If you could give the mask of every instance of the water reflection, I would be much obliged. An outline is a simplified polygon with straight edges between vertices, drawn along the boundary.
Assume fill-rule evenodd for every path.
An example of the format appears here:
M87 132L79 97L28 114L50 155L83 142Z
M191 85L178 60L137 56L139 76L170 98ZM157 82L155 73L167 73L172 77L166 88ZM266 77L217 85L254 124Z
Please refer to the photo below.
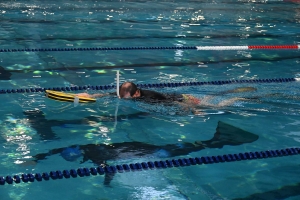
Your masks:
M3 121L0 121L0 129L1 135L6 141L6 142L2 144L4 149L3 150L3 154L7 155L2 159L4 164L6 168L7 167L11 166L12 162L16 164L22 164L24 161L24 159L32 158L31 157L27 155L31 153L31 146L33 137L37 134L37 132L34 128L30 127L29 121L26 119L22 119L16 118L12 115L8 115ZM12 159L13 161L10 160Z

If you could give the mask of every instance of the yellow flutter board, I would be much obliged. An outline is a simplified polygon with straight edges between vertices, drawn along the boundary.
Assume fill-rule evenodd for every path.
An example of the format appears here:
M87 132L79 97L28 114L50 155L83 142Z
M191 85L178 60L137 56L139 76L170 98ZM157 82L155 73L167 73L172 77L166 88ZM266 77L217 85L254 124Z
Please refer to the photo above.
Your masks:
M76 94L60 92L57 91L47 90L46 89L45 94L48 98L60 101L70 102L74 102L75 98L77 97ZM96 99L84 97L78 97L79 101L79 103L91 103L96 102Z

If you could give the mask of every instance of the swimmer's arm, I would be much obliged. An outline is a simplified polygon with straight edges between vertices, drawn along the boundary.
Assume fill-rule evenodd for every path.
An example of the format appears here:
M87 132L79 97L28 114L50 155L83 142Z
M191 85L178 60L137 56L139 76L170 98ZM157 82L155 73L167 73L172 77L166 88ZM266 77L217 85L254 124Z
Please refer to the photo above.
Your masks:
M93 98L99 98L111 95L110 93L106 93L102 94L101 93L95 94L81 93L77 94L76 96L80 97Z
M108 93L104 93L106 94L97 93L99 94L95 94L89 95L93 98L99 98L111 95Z

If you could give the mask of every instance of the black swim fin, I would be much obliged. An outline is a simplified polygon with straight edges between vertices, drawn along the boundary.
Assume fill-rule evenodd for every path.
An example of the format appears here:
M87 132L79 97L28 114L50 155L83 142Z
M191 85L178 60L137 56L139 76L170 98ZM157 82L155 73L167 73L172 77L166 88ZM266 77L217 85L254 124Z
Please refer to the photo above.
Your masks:
M255 141L260 137L257 135L241 129L237 127L227 124L223 122L219 121L216 129L216 133L215 133L213 138L209 140L205 141L197 141L195 142L196 144L205 148L221 148L226 145L237 146L237 145L241 145L247 143L251 143Z
M10 78L12 74L4 68L1 66L0 67L0 80L11 80L11 78Z

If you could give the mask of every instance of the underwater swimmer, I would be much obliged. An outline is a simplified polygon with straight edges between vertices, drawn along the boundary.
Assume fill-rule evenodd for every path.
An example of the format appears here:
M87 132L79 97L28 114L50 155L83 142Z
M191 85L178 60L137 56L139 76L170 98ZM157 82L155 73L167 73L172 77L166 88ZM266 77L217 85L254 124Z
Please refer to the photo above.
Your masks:
M133 99L137 101L142 101L146 103L162 103L166 105L172 105L177 104L181 106L185 110L191 110L195 114L199 114L195 109L200 106L215 107L221 107L228 106L232 104L238 100L245 100L244 98L240 98L236 97L221 101L217 104L213 104L209 102L216 96L208 95L201 99L195 97L189 94L165 94L150 90L146 90L138 88L135 83L129 82L125 82L120 86L119 90L120 98L123 99ZM115 93L101 94L96 94L80 93L76 95L79 97L97 98L111 95L115 95ZM244 88L239 88L222 93L221 94L242 92L255 91L256 89L252 87L248 87Z

